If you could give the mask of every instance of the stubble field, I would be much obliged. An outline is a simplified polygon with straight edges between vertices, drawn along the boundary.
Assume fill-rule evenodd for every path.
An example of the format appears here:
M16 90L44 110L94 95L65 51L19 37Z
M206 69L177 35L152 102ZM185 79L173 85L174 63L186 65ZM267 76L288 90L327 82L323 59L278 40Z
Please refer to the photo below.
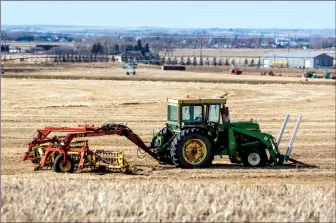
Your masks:
M6 78L1 81L1 221L36 221L40 222L97 221L171 221L253 221L282 222L335 221L335 85L326 84L310 85L298 83L283 84L275 83L258 84L185 82L162 80L151 81L107 80L67 80L45 79L22 79ZM90 146L92 150L96 148L125 151L126 158L130 164L142 169L135 175L112 174L98 175L91 173L57 174L50 171L33 172L32 163L21 161L30 137L36 129L46 126L76 126L83 123L99 125L106 123L125 123L146 141L150 140L153 130L157 131L163 126L166 119L166 97L182 97L188 95L204 97L214 97L227 94L231 120L240 121L252 119L260 124L262 130L277 136L286 112L292 115L282 142L281 151L285 150L298 115L302 115L303 119L294 146L292 157L306 163L317 165L317 168L271 167L252 169L230 164L228 159L217 157L212 168L198 170L184 170L169 166L163 166L158 164L148 156L141 159L137 156L136 147L124 138L111 136L90 138Z

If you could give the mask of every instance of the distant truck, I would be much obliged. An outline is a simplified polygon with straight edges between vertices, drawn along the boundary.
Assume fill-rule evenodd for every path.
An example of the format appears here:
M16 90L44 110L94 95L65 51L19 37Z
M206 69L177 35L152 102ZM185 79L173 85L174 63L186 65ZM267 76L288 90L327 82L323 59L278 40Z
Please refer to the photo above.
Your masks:
M242 74L242 70L241 70L238 68L233 68L235 69L230 69L230 73L234 75L238 75Z

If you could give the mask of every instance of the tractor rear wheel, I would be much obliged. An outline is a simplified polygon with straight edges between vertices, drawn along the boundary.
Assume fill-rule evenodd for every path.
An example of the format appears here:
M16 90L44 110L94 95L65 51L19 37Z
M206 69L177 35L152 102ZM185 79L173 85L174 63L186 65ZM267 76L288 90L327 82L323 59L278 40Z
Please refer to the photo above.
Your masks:
M243 165L249 167L259 167L264 166L266 161L265 158L265 151L264 153L259 149L253 149L246 151L243 157Z
M126 72L127 75L129 75L129 72Z
M214 156L212 148L212 145L207 136L203 133L201 129L191 128L192 129L183 130L175 137L171 145L171 157L174 164L183 168L202 168L210 166L213 160Z
M61 154L57 156L53 164L53 168L55 172L59 172L70 173L74 172L75 167L75 163L74 160L70 157L68 157L68 160L65 164L64 159L64 155Z
M173 135L173 134L169 129L168 127L165 127L163 128L159 131L160 136L161 135L162 135L166 143Z

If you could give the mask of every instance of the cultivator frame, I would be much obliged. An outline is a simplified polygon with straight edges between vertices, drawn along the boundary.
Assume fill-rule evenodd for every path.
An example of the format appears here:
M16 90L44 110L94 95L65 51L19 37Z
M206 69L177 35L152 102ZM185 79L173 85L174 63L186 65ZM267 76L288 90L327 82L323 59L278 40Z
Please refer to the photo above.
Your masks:
M125 125L115 124L106 124L100 127L96 127L93 125L81 125L77 128L59 127L47 127L38 130L36 136L33 141L29 143L28 150L24 156L24 160L30 160L34 163L38 164L35 170L41 169L47 166L53 165L56 172L55 161L59 155L63 157L61 162L66 163L70 161L76 164L76 168L81 169L85 167L90 167L94 169L99 168L105 168L111 170L120 170L126 172L129 170L129 165L125 159L123 152L115 152L100 150L96 151L92 151L89 149L87 140L75 141L73 143L73 139L77 138L101 136L108 135L115 135L124 136L127 138L144 151L156 159L157 155L145 144L141 138ZM46 138L53 132L58 132L69 133L65 136L55 136L51 138ZM37 158L37 152L40 154L39 158Z

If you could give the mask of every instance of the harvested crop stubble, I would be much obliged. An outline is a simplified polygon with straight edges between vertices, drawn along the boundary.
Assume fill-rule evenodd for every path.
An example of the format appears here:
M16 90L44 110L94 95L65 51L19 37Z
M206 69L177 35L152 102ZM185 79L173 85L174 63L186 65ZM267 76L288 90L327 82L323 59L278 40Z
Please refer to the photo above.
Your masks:
M1 165L2 221L68 222L107 221L178 221L225 221L280 222L305 221L335 222L335 85L279 84L265 84L261 85L218 83L207 83L159 81L132 81L29 79L4 78L1 83ZM106 123L125 123L146 141L150 141L153 130L156 132L163 127L167 116L166 97L196 96L205 97L216 97L227 93L231 116L233 121L253 120L258 122L262 130L277 136L285 114L289 113L292 115L286 129L280 150L285 151L298 115L302 115L303 119L294 146L292 157L306 163L319 166L313 169L290 167L269 167L253 169L231 164L227 158L215 157L214 166L208 169L183 170L172 166L162 166L148 156L141 160L137 155L137 147L123 137L97 137L89 139L91 149L122 150L125 154L128 162L144 170L135 175L111 174L99 175L80 172L72 174L57 174L51 171L33 171L32 163L22 161L23 154L27 149L27 144L36 129L46 126L63 126L74 127L83 123L99 125Z
M137 183L122 181L117 182L88 180L84 188L82 182L75 180L81 176L67 175L61 175L66 184L56 184L60 179L51 178L47 181L42 179L31 180L7 178L1 184L3 193L1 199L3 204L1 210L1 221L19 221L23 222L34 221L52 222L56 220L81 222L88 221L105 222L156 221L221 221L284 222L293 221L305 222L309 221L328 222L335 222L335 189L331 187L318 187L291 185L283 185L271 186L259 185L249 186L238 184L217 184L211 185L197 182L167 181L142 181ZM38 192L34 193L35 189L38 184Z

